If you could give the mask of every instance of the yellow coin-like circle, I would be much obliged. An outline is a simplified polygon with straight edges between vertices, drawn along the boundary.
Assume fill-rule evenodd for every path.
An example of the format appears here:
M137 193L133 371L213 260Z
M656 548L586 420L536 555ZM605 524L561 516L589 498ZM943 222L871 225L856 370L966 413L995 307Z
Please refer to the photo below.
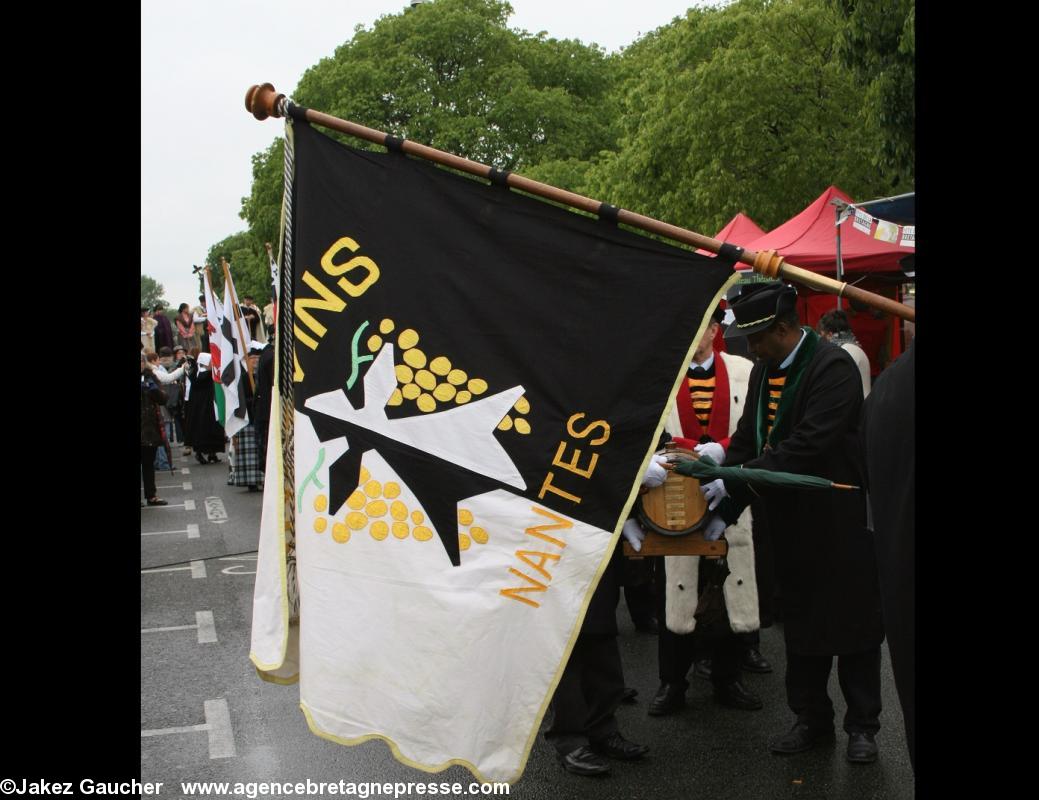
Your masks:
M418 408L423 412L428 413L434 411L436 408L436 402L432 396L427 393L421 393L417 400Z
M400 348L406 350L414 347L419 342L419 334L413 329L408 328L402 331L398 337L398 344Z
M524 414L528 413L530 409L530 405L529 402L525 396L521 396L516 402L514 406L517 412Z
M318 517L314 522L314 530L318 533L322 533L326 530L327 526L327 519L324 517Z
M328 500L327 496L323 495L318 495L314 501L314 507L315 511L319 512L323 512L327 509L328 505Z
M430 369L436 374L440 376L446 376L451 370L451 362L445 356L439 356L430 361Z
M462 390L457 393L455 397L455 402L459 404L463 404L469 402L472 396L470 392L466 390Z
M486 544L489 538L487 531L480 527L472 527L469 532L469 533L476 542L480 544Z
M472 512L466 509L460 509L458 512L458 523L465 526L471 525L474 519Z
M372 352L378 351L381 347L383 342L381 337L378 335L372 335L367 341L368 349Z
M531 433L531 427L527 420L521 418L514 421L514 426L515 430L521 434L525 435Z
M391 528L394 536L399 539L403 539L407 538L410 532L409 526L406 523L397 521L392 524Z
M417 510L411 513L411 519L416 525L420 525L425 521L424 514L420 511Z
M353 530L359 530L365 527L368 523L368 518L362 513L354 511L348 514L346 518L346 524Z
M395 366L395 375L399 383L406 384L413 382L414 374L411 368L404 364Z
M391 503L390 510L391 516L396 520L401 521L406 520L408 513L407 508L403 502L397 500Z
M420 541L428 541L433 537L433 533L430 528L423 526L419 526L414 529L414 538Z
M408 400L414 400L421 394L421 390L417 384L409 383L403 387L402 392L403 397Z
M488 388L487 382L482 379L476 378L468 380L467 387L472 394L477 395L484 393Z
M371 477L368 469L362 466L359 475L359 485L365 483Z
M454 398L456 391L455 387L447 383L439 383L433 391L433 397L442 402L447 402Z
M365 510L369 517L383 517L387 512L387 506L385 502L381 500L374 500L368 504Z
M460 551L464 551L468 550L471 545L471 540L466 534L462 533L463 534L459 534L459 547Z
M400 406L403 402L403 397L402 392L398 389L394 389L387 403L388 406Z
M332 533L332 538L337 542L344 543L348 541L351 535L348 527L342 523L337 523L333 526Z
M497 427L498 430L507 431L511 429L513 425L513 422L510 416L505 416L499 423Z
M423 351L416 349L406 350L403 358L405 363L416 369L420 369L426 366L426 356Z
M389 533L389 526L384 521L377 521L372 524L369 532L373 538L379 541L386 539Z
M367 501L367 499L361 491L355 490L350 496L347 501L348 507L355 511L359 510L364 506Z
M394 323L392 319L387 318L382 320L379 327L380 333L387 335L393 331L394 327Z
M466 382L467 378L467 374L463 371L458 369L452 369L447 375L447 381L453 385L458 386Z
M364 491L367 496L374 499L380 497L382 492L381 484L377 481L373 479L366 482L364 486Z
M415 382L423 389L430 391L434 389L437 383L436 378L433 373L425 369L419 369L415 376Z
M401 486L395 482L390 481L385 484L383 488L383 493L384 497L391 500L399 496L401 492Z

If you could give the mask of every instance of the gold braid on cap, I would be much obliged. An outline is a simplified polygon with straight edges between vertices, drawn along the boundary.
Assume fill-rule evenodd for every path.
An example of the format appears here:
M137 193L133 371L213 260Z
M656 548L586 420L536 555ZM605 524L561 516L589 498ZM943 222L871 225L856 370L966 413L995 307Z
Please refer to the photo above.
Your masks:
M776 250L761 251L757 252L753 266L754 271L773 279L778 278L780 267L784 261L784 257L778 255Z

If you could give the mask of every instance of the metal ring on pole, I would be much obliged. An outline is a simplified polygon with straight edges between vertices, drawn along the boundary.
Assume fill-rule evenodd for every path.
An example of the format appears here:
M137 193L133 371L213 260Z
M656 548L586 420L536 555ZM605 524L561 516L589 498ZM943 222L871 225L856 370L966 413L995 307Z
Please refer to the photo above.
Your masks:
M601 204L597 213L600 220L616 225L618 224L618 217L620 209L616 206L603 202Z

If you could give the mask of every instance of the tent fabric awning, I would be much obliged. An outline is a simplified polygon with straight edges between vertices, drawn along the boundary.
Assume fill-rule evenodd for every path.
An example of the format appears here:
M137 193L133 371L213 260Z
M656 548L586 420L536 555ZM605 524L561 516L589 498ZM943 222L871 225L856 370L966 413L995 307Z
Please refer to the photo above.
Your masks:
M830 201L836 198L851 204L851 197L836 186L831 186L803 211L773 230L742 245L755 251L775 250L791 264L819 273L836 273L836 208ZM850 217L841 224L841 251L844 273L902 273L901 258L914 253L914 249L876 239L856 229Z

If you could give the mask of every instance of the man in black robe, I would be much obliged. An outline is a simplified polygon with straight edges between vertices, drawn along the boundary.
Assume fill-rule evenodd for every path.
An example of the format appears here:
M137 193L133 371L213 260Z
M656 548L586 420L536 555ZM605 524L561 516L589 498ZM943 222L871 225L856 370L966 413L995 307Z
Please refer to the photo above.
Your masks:
M856 763L876 761L880 709L880 645L884 639L873 538L867 529L863 492L857 491L752 490L746 483L717 481L702 487L727 524L733 524L742 510L760 494L772 539L777 583L782 594L787 661L786 684L788 703L798 719L790 731L771 740L770 751L781 754L802 752L833 736L833 706L826 689L834 655L837 659L840 685L848 706L843 725L849 737L846 757ZM839 483L861 485L858 424L863 400L859 372L851 356L798 323L795 288L774 282L733 301L734 320L725 337L746 336L751 351L759 360L751 375L745 408L726 454L725 464L814 475Z
M915 338L905 353L879 376L864 407L862 435L869 503L878 565L884 620L895 683L903 713L910 760L915 772Z

